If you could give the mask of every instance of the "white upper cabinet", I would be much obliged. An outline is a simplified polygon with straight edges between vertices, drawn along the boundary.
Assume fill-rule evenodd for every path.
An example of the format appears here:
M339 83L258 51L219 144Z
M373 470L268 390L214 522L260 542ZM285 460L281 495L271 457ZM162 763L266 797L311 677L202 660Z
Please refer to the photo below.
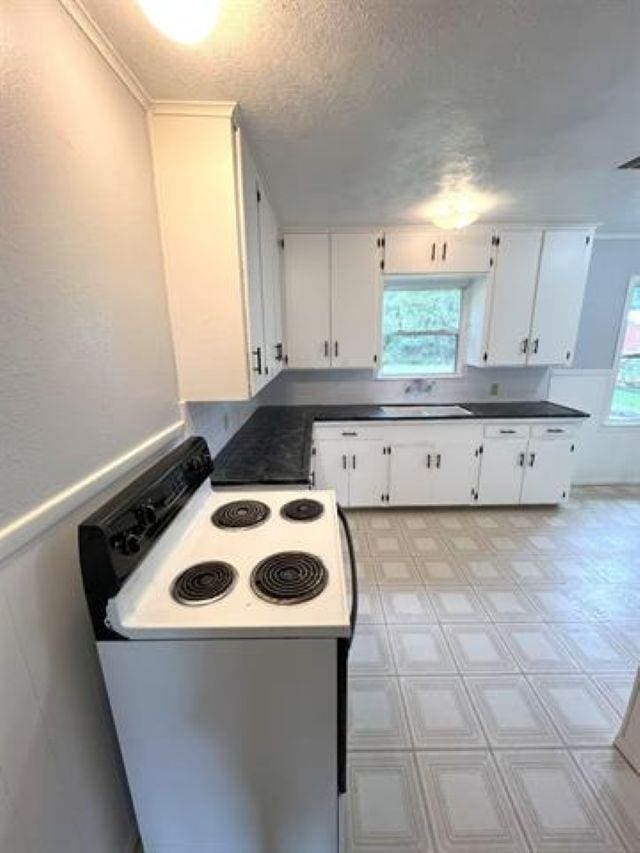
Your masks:
M159 216L180 397L187 401L246 400L260 390L271 377L268 346L272 332L265 320L265 295L273 289L263 281L263 225L259 208L265 199L261 181L241 130L237 127L234 105L209 103L187 104L162 103L151 106L150 123ZM277 318L270 318L271 326L278 326Z
M331 239L331 357L333 367L346 368L373 368L376 358L376 342L379 268L376 236L371 234L332 234Z
M452 232L440 231L413 233L386 233L384 239L384 272L388 274L428 274L445 272L466 274L488 272L490 267L491 251L491 232L484 228L478 228L463 232Z
M545 231L543 242L531 330L529 364L537 365L570 364L573 358L593 242L591 230L554 229Z
M291 368L324 368L331 366L330 345L331 334L330 325L330 243L328 234L286 234L284 249L286 341L287 366Z
M286 234L284 245L286 339L287 366L291 368L373 368L376 357L377 309L379 290L378 285L380 270L376 235L367 233L352 234Z
M258 393L268 381L267 353L266 352L263 296L260 209L261 194L260 181L256 167L245 140L238 131L236 135L238 166L238 174L242 204L239 209L241 220L240 234L245 278L248 323L246 333L247 333L250 369L250 386L252 395Z
M573 357L593 241L591 229L502 229L494 238L494 261L491 274L471 287L468 362L475 365L539 365L570 364Z
M283 365L283 349L282 288L280 261L281 250L279 242L278 223L272 207L262 187L259 205L261 266L262 277L262 299L264 322L265 367L269 381L279 373Z
M504 230L496 238L497 248L491 284L490 305L488 311L488 338L483 351L483 361L489 365L524 365L527 361L531 321L542 240L542 230L512 231Z

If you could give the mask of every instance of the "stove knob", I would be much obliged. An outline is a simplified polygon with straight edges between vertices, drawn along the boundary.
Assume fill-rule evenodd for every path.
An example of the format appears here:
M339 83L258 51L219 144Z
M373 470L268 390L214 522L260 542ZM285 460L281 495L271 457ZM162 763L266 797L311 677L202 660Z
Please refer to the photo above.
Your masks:
M154 525L157 522L158 518L156 510L152 503L148 503L141 506L138 511L138 515L142 525L146 527Z
M142 536L133 533L129 533L124 536L122 548L122 552L126 555L131 555L140 552Z

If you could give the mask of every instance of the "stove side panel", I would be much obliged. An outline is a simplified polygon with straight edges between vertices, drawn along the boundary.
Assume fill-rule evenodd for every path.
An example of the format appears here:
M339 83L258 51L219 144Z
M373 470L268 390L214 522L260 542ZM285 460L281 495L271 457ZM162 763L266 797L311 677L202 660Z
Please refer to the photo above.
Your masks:
M97 644L144 847L155 853L262 853L269 849L283 853L330 853L338 848L337 746L337 701L336 640L327 639L301 640L272 640L166 641L104 642Z

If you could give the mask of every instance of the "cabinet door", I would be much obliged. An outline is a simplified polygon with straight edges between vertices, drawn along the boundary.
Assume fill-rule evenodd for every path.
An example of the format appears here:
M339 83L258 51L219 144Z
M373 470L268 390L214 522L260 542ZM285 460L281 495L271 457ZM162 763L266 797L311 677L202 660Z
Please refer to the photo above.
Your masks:
M526 363L531 321L542 240L542 230L524 231L506 231L498 233L499 242L490 289L490 316L485 351L487 355L485 363L491 365L521 365Z
M515 504L520 503L524 467L528 442L526 438L485 438L483 444L483 451L481 455L478 492L478 503L486 505Z
M374 356L376 352L377 309L380 273L376 240L376 236L371 234L341 234L331 236L331 296L332 366L342 368L371 368L374 364Z
M335 440L321 440L314 443L315 456L314 479L315 488L322 489L331 489L335 490L337 502L344 506L349 506L349 449L347 441Z
M287 363L290 368L321 368L330 366L330 293L329 236L325 234L307 235L286 235L284 254L285 276L285 314Z
M554 229L545 231L544 235L532 322L529 364L570 364L573 357L593 241L590 231L582 230Z
M364 506L377 506L383 503L383 497L388 491L388 463L389 457L384 451L386 446L383 441L371 440L352 440L349 445L348 463L349 467L349 505L353 507Z
M531 504L555 504L564 502L569 496L573 456L573 439L569 437L530 439L524 469L524 476L520 503Z
M252 395L258 392L268 381L266 366L262 287L262 262L260 244L260 226L259 203L260 194L258 173L248 148L244 142L243 137L238 137L240 164L241 194L241 221L245 286L250 375L250 384Z
M429 503L443 505L468 504L472 502L478 479L479 443L466 440L437 441L435 449L435 453L431 463L432 481L432 491Z
M433 444L422 443L414 445L392 445L389 457L389 503L399 506L424 505L431 503L433 491L433 466L435 462L435 448Z
M436 271L439 258L438 237L433 234L421 233L417 234L385 234L384 272L390 274L410 274L427 273Z
M265 365L270 380L281 370L283 357L282 344L282 307L280 265L280 249L278 243L278 224L272 206L262 189L259 207L260 219L260 240L265 348Z
M489 271L492 251L491 242L491 234L483 230L476 232L472 231L458 232L442 232L438 237L436 247L436 267L437 271L453 273L481 273Z

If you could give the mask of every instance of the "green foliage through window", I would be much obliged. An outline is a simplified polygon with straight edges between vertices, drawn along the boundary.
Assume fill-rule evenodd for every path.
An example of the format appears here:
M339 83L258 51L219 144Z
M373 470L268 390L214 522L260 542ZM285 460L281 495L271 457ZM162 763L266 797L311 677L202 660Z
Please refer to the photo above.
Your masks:
M381 373L386 376L397 376L456 373L462 306L462 289L458 287L430 288L420 284L405 284L387 283L384 288L382 327L383 347Z

